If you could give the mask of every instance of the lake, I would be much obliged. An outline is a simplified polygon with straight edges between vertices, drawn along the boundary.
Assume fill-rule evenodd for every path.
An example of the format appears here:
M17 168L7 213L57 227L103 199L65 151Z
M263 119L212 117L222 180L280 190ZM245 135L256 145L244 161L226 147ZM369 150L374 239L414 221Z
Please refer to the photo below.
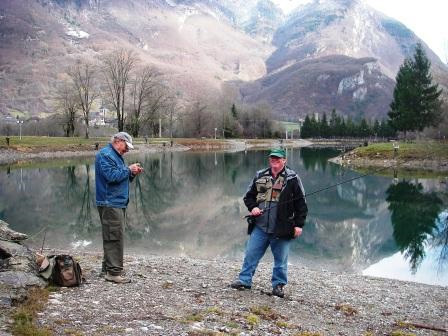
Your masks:
M394 177L371 175L357 179L352 179L362 174L326 161L340 153L335 149L288 149L288 166L298 172L308 194L331 187L308 197L309 214L302 236L291 245L290 267L299 264L315 269L348 272L448 286L448 194L447 179L443 177L420 178L407 174ZM125 253L176 255L219 260L223 258L242 260L246 238L246 224L243 218L248 212L241 199L256 171L267 165L267 150L243 152L167 152L125 156L127 162L140 162L146 171L131 183ZM69 247L82 250L101 251L101 228L95 202L94 159L77 159L35 163L26 167L12 166L0 166L0 218L9 223L12 229L26 233L33 238L27 244L41 248L45 231L45 247ZM346 180L352 181L330 187ZM271 260L268 250L265 258Z

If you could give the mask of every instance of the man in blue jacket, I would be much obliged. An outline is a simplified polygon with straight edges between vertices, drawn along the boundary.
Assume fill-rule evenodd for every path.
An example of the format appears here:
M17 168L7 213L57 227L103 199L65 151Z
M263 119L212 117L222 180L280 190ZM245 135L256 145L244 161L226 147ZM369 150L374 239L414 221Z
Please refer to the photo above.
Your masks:
M138 164L133 164L126 166L122 156L131 149L133 149L132 138L127 132L120 132L112 136L110 144L100 150L96 156L95 167L96 195L96 202L102 226L104 258L103 259L103 271L106 271L105 280L117 283L127 283L131 281L123 275L123 259L124 251L123 238L124 227L126 219L126 210L129 200L129 183L137 175L143 171L142 167Z
M279 297L285 297L283 288L287 283L287 270L289 247L291 240L300 237L308 211L301 181L297 174L286 166L286 153L283 148L270 150L268 168L258 171L251 183L244 197L244 202L251 214L249 230L250 237L247 243L244 261L238 280L230 284L232 288L242 290L251 288L253 275L260 260L263 256L268 246L270 246L274 259L274 264L272 278L272 294Z

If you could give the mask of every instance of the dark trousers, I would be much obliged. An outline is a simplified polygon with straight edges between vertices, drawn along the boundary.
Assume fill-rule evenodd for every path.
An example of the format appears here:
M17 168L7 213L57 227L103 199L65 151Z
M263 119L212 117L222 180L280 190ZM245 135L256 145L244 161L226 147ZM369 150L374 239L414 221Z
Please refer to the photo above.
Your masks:
M103 271L105 271L112 275L120 275L123 271L123 265L124 245L123 238L124 228L126 221L126 209L122 208L116 208L97 206L102 226L103 244L104 257L103 258Z

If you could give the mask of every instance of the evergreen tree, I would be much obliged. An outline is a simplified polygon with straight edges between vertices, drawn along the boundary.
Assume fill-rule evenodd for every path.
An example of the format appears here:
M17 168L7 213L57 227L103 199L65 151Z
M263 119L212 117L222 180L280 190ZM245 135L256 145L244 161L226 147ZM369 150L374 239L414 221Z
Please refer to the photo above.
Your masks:
M308 115L305 118L304 123L301 129L301 135L300 133L301 138L310 138L311 136L311 121Z
M376 118L373 126L372 129L373 134L375 137L379 136L380 138L381 125L380 121L377 119Z
M342 117L341 122L341 123L338 133L339 136L343 137L347 136L348 132L347 131L347 126L344 119Z
M430 66L431 64L426 55L420 42L416 47L414 55L412 59L406 59L400 68L396 78L396 84L393 95L393 100L390 106L389 116L391 123L395 130L407 132L416 130L421 131L426 127L435 125L440 120L441 110L441 102L440 97L442 90L438 88L438 84L432 84L432 76L430 72Z
M231 114L234 119L236 120L238 119L238 115L237 110L235 104L232 104L231 110Z
M311 137L318 137L320 136L319 125L319 121L313 116L311 120Z
M368 137L371 133L370 127L367 123L366 119L364 118L363 118L357 128L358 128L358 136L363 137Z
M351 118L352 117L348 117L346 124L346 136L351 137L355 137L356 135L356 126Z
M330 130L327 119L326 113L324 113L322 118L318 125L319 131L319 135L324 138L328 138L330 135Z

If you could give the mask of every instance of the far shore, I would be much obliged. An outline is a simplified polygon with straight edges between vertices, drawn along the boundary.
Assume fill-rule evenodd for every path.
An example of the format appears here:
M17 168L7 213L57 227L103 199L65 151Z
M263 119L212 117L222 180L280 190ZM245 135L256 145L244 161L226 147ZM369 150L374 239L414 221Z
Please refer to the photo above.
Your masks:
M444 175L448 174L448 143L445 142L425 140L427 141L386 143L381 143L358 147L351 151L343 153L337 157L331 159L328 161L335 163L354 169L359 170L374 169L375 171L390 172L395 172L400 171L438 173Z
M28 162L43 161L53 159L89 157L93 157L97 152L96 143L99 150L108 143L106 139L82 139L76 138L70 142L68 138L62 138L30 137L21 143L17 138L9 147L0 142L0 165L5 165ZM291 140L267 139L227 139L223 140L219 139L173 139L173 145L169 139L153 139L146 144L142 139L138 139L135 143L135 149L128 154L152 153L168 151L214 151L218 150L231 151L239 151L256 148L268 148L281 145L292 148L309 146L313 143L303 139ZM62 143L57 143L59 138ZM48 143L44 142L48 138Z
M310 147L333 147L341 149L342 154L328 161L358 170L385 168L385 171L392 171L401 170L434 172L444 174L448 173L448 142L424 141L416 143L401 143L402 147L395 158L394 154L393 143L377 143L369 144L361 139L255 139L212 139L176 138L172 141L168 138L153 138L148 141L138 137L135 141L135 149L132 154L181 151L227 151L234 152L262 148L270 148L278 146L284 146L288 148ZM17 137L12 137L10 145L6 145L4 137L0 137L0 165L25 164L56 159L92 158L98 150L108 143L108 138L94 138L90 139L78 138L26 137L21 140ZM344 152L353 148L352 151Z

